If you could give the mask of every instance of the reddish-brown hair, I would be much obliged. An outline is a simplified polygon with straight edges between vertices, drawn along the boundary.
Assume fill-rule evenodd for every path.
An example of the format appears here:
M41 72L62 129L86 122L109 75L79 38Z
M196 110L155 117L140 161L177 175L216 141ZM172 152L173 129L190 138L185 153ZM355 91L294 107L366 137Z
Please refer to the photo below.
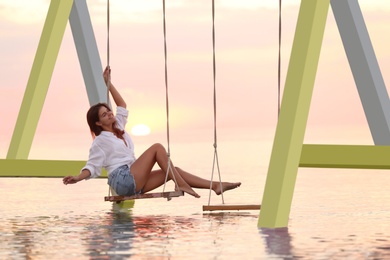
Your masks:
M90 108L87 113L87 122L89 126L91 132L93 136L94 137L98 136L103 131L102 127L96 124L99 120L99 111L102 106L106 107L111 112L111 108L105 103L99 103L90 107ZM119 129L117 126L116 121L113 125L113 129L114 133L118 138L123 139L124 130Z

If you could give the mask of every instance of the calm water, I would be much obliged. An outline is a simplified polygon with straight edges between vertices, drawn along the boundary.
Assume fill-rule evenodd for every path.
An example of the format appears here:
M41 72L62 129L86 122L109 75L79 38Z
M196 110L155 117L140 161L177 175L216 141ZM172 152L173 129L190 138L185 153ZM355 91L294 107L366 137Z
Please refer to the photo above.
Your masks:
M202 205L208 204L208 190L199 191L203 198L197 199L187 196L167 201L163 199L152 199L138 200L121 208L102 200L108 191L105 180L97 180L85 181L73 186L63 186L60 179L18 178L0 178L1 202L0 245L0 259L121 259L131 257L135 259L390 259L390 194L389 190L390 176L389 171L383 171L300 169L298 176L288 229L257 229L258 211L214 213L209 215L202 212ZM252 174L239 176L243 184L239 189L225 193L225 203L236 203L261 204L266 168L257 173L248 168ZM219 197L213 196L212 203L221 203ZM227 175L226 179L237 181Z

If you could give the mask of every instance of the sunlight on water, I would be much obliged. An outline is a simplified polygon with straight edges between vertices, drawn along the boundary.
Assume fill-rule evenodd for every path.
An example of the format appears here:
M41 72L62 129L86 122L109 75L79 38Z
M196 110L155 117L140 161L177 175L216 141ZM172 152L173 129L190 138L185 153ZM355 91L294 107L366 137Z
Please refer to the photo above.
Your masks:
M82 182L76 185L64 186L59 179L19 178L0 178L0 185L2 197L0 231L0 259L118 259L130 257L137 259L326 259L390 259L390 194L388 190L390 175L384 171L327 170L300 169L298 175L289 224L288 228L272 229L257 229L258 211L203 213L202 206L208 203L208 190L198 191L203 198L197 199L187 196L175 198L168 202L164 199L152 199L138 200L133 204L129 202L122 206L102 201L108 190L105 180L94 180ZM237 203L259 204L261 199L265 173L256 176L242 177L243 185L239 189L225 193L225 201L232 204ZM220 203L213 196L215 203Z

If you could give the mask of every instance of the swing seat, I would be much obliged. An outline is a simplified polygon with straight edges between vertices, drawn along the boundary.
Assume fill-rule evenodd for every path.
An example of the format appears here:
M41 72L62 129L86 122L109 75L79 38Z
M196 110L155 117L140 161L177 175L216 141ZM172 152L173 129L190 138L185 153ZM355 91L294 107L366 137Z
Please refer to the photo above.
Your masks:
M228 210L226 211L239 210L260 210L261 206L262 205L256 204L243 205L237 204L221 204L219 205L203 205L203 211L221 211Z
M143 199L154 198L165 198L169 201L173 197L177 197L184 196L184 192L182 191L172 191L170 192L158 192L152 193L138 194L130 196L118 196L120 195L112 196L108 196L104 197L105 202L106 201L115 202L119 202L127 200Z

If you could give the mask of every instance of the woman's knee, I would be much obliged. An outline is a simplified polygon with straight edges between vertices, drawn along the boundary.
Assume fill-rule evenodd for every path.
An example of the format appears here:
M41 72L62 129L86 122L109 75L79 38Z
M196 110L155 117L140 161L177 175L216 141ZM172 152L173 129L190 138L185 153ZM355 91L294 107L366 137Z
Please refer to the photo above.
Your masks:
M151 146L155 151L161 151L161 150L165 152L166 151L164 146L160 143L156 143Z

